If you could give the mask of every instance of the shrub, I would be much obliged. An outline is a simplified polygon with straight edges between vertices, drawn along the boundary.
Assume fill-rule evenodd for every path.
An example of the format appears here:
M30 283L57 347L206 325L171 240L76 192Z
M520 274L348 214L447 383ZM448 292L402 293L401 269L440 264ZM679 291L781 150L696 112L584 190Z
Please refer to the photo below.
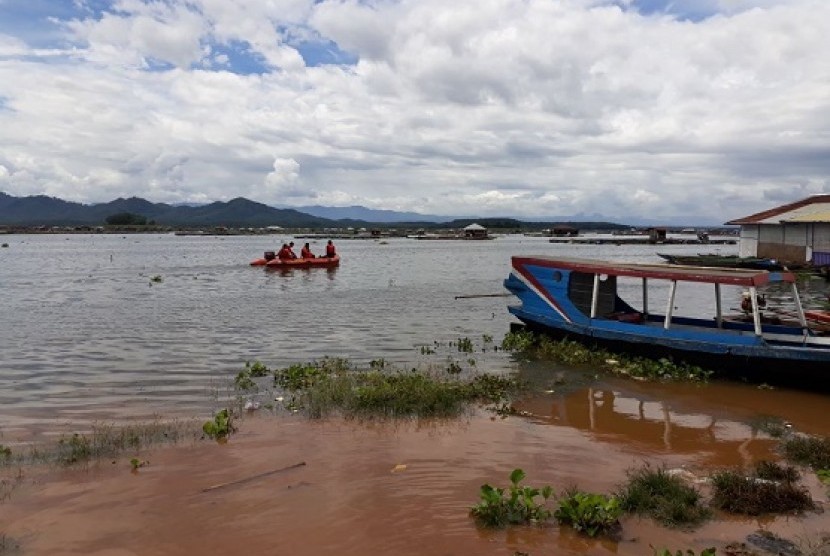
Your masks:
M546 486L540 489L523 486L519 484L526 476L523 470L516 468L510 475L511 484L507 492L501 488L495 488L488 484L482 485L480 493L481 502L471 508L470 514L482 524L488 527L502 527L512 524L522 524L542 522L550 518L552 512L544 505L552 493L552 487ZM541 502L535 501L538 496L542 498Z

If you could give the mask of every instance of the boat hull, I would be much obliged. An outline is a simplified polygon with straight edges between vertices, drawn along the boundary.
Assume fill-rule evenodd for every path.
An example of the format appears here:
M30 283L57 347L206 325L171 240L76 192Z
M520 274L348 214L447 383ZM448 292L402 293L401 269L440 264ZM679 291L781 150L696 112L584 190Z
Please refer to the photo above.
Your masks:
M670 357L710 369L720 374L782 384L796 378L803 381L805 376L830 377L830 336L805 330L801 325L768 318L763 319L757 332L752 319L722 317L719 324L715 318L710 319L670 316L668 326L666 316L639 313L615 294L616 282L609 281L601 296L595 289L593 305L606 307L601 311L592 310L590 287L599 288L601 276L634 276L650 280L689 281L738 284L744 280L793 279L789 276L744 271L728 272L703 268L671 271L668 267L609 264L600 268L589 261L566 261L560 265L538 258L514 258L514 270L503 285L521 301L521 305L509 306L509 311L530 329L556 337L567 337L583 343L654 358Z
M826 384L830 365L827 361L773 358L756 355L742 355L682 349L676 346L634 342L623 339L612 339L546 326L532 320L524 321L520 324L515 324L515 327L527 329L537 334L543 334L554 339L566 339L576 341L588 347L597 347L616 353L623 353L655 360L666 358L698 366L711 371L717 377L751 383L762 383L815 390L830 391L830 384Z
M267 262L264 266L268 269L321 268L333 268L339 266L340 262L340 256L330 257L321 257L310 259L297 259L285 260L275 259Z

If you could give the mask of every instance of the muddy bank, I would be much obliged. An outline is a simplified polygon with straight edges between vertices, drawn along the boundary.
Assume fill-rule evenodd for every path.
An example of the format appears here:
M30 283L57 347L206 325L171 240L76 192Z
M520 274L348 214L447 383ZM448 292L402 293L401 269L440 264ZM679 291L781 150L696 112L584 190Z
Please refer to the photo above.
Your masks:
M679 548L722 547L763 528L791 539L810 540L830 531L830 513L810 513L800 517L714 520L691 532L664 529L644 519L625 517L622 541L589 540L554 524L497 531L480 530L467 514L483 482L504 486L513 467L521 467L528 473L527 485L552 484L557 491L571 485L597 492L610 492L626 478L626 470L645 461L688 466L694 473L714 463L723 464L774 456L773 441L756 434L747 452L740 447L743 424L725 408L711 434L706 432L706 415L669 410L675 421L667 425L660 411L628 412L626 400L637 393L611 388L615 400L582 387L563 395L549 394L532 398L524 406L533 416L498 419L484 412L460 420L428 423L360 424L338 420L310 421L298 418L249 417L227 444L203 443L164 447L139 454L149 465L132 473L130 459L134 454L71 469L25 469L22 482L0 506L0 531L20 546L23 554L143 555L264 553L302 555L333 554L513 554L516 550L534 554L652 554L649 546ZM813 476L806 479L814 499L827 505L826 491ZM687 429L701 430L685 449ZM686 425L676 422L687 415Z

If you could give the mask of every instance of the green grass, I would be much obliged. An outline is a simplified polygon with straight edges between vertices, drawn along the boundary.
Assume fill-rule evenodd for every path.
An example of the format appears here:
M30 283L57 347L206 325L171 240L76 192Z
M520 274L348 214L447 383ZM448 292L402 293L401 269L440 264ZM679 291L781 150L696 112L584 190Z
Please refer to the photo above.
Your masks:
M653 468L647 464L643 466L629 471L628 480L617 492L622 509L628 512L647 516L668 527L680 527L696 525L710 517L711 513L702 503L701 494L694 488L686 484L680 477L669 474L665 468Z

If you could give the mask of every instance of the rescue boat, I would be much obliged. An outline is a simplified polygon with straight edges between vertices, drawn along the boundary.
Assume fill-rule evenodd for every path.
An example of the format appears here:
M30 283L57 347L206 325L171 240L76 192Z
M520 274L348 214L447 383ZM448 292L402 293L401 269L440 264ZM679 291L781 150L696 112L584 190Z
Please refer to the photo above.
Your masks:
M265 251L262 258L258 258L254 260L250 263L250 266L264 266L270 261L276 259L276 253L273 251Z
M319 267L326 268L333 268L339 266L340 260L339 255L332 257L300 258L285 260L274 258L265 263L266 269L282 269L305 268L315 268Z

